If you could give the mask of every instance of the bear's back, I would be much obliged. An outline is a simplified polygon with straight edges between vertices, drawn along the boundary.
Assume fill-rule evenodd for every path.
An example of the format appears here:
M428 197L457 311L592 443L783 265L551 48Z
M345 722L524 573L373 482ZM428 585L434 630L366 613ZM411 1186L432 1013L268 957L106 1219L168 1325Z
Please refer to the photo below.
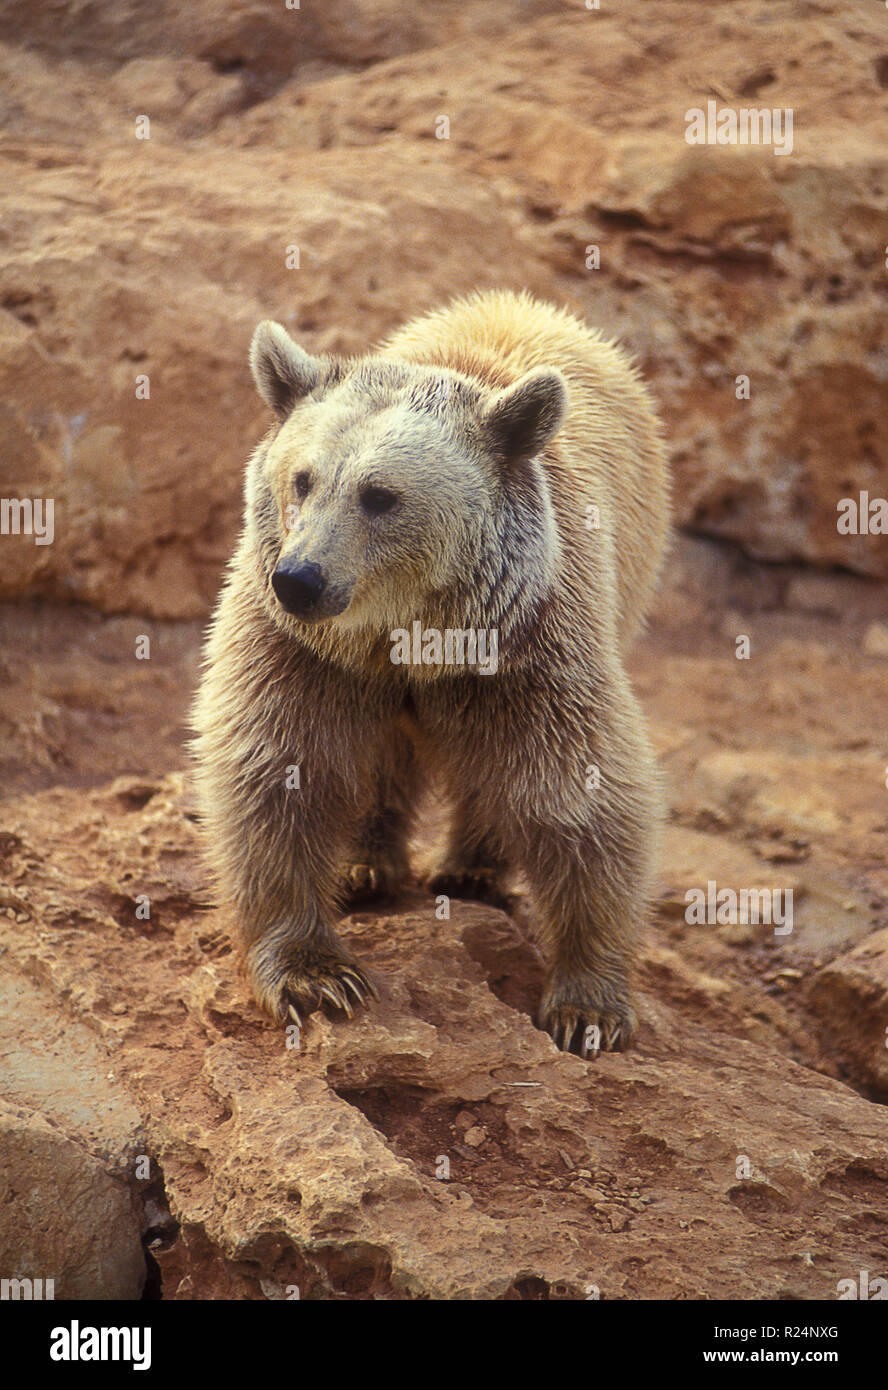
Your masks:
M661 429L646 389L625 352L567 311L539 301L525 292L491 291L474 294L406 324L381 345L380 354L418 363L446 366L496 389L509 385L535 367L557 367L569 382L570 406L564 425L541 457L548 474L566 568L594 594L612 574L617 593L620 645L629 640L644 617L667 544L669 503L668 470Z

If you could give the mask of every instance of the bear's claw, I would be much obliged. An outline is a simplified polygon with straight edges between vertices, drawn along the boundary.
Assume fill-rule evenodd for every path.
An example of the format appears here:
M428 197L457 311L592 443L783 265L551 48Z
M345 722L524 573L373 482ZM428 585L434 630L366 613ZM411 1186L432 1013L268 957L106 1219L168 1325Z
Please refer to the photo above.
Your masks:
M482 901L506 911L510 901L500 887L501 872L495 867L480 866L471 868L438 871L425 878L426 889L434 895L445 895L449 897Z
M345 897L348 903L358 903L378 897L391 896L396 892L403 877L394 867L379 863L360 862L347 865L343 877Z
M624 1013L571 1005L555 1005L544 1012L541 1022L559 1049L587 1059L594 1056L600 1051L623 1051L634 1031L634 1019L629 1009Z
M365 1006L370 997L378 999L377 989L365 971L354 962L327 960L322 965L312 966L306 964L298 971L292 971L281 989L281 1012L289 1017L301 1028L306 1017L327 1004L353 1018L356 1007Z

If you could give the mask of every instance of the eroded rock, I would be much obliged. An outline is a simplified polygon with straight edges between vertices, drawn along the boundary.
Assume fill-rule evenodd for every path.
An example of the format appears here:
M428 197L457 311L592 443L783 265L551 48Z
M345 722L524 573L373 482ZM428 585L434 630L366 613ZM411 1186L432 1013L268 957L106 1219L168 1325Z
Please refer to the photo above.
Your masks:
M53 1008L63 1005L106 1049L118 1081L140 1102L147 1146L180 1233L155 1251L167 1297L286 1296L297 1286L302 1297L584 1298L594 1284L604 1297L833 1297L838 1279L881 1258L882 1220L861 1215L861 1193L874 1213L888 1186L885 1113L839 1083L792 1063L767 1034L753 1041L744 1033L744 987L712 978L657 942L656 927L643 957L642 1027L636 1049L587 1062L559 1053L531 1019L543 971L538 954L507 915L481 905L453 902L450 921L437 921L428 897L408 894L399 912L369 910L347 919L343 933L380 979L381 1002L349 1024L314 1015L299 1039L261 1018L234 963L221 914L199 910L201 888L186 876L195 845L178 777L160 779L129 798L127 781L87 794L57 790L26 798L6 817L8 882L29 881L26 920L6 919L7 969L26 969ZM140 892L152 900L150 922L135 915Z
M774 55L774 6L750 3L737 23L702 14L676 45L674 8L664 0L594 12L541 0L533 6L451 4L433 16L371 3L295 9L204 1L185 10L65 16L0 22L0 34L29 46L1 45L5 252L0 294L0 486L7 497L54 499L53 545L10 536L0 551L0 595L83 600L104 610L183 618L207 612L239 524L242 463L267 422L249 383L245 351L257 319L273 314L313 350L364 351L399 322L457 292L493 285L523 287L566 303L636 352L670 422L678 521L770 560L799 559L884 577L888 552L879 533L839 534L836 506L843 497L888 496L883 248L888 242L876 16L857 15L852 33L837 11L816 28L790 6L780 7L781 54ZM688 146L685 112L713 98L705 74L716 66L723 83L721 103L743 105L761 82L767 106L795 111L795 146L785 159L768 147ZM150 138L136 138L138 118L149 118Z
M882 930L869 936L852 950L840 956L822 969L809 983L807 992L811 1008L823 1031L824 1046L832 1050L848 1072L880 1099L888 1100L888 930Z
M142 1203L133 1180L139 1151L140 1115L129 1094L114 1076L113 1061L90 1029L72 1017L8 964L0 975L0 1272L4 1278L52 1279L55 1299L137 1299L141 1295L147 1271L141 1240L143 1225Z

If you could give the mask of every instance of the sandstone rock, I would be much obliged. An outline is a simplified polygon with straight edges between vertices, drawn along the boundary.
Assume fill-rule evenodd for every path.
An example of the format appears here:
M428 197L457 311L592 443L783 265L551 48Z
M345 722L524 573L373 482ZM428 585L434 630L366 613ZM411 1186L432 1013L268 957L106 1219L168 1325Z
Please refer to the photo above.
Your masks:
M528 1017L541 983L540 960L506 916L480 905L455 903L450 922L437 922L428 899L416 892L395 916L367 910L348 919L343 932L383 980L380 1004L349 1025L313 1016L296 1046L258 1015L218 926L178 875L194 849L193 826L183 817L180 779L158 780L141 809L120 810L123 783L88 794L54 791L26 798L5 815L7 879L15 887L27 872L29 915L6 925L5 971L26 963L50 1006L87 1020L112 1057L115 1077L143 1106L147 1151L164 1174L165 1198L178 1229L153 1250L167 1297L279 1297L297 1287L303 1298L584 1298L591 1283L606 1297L779 1297L791 1276L804 1297L831 1297L847 1269L880 1259L879 1237L852 1220L861 1193L880 1201L886 1185L884 1113L845 1087L794 1064L773 1047L701 1023L701 991L722 1008L720 983L684 964L680 975L655 948L647 958L642 1030L635 1051L587 1063L559 1053ZM142 888L159 904L156 922L139 924L125 905ZM563 1155L595 1180L573 1188ZM793 1253L803 1238L814 1263L796 1269ZM757 1177L737 1180L738 1155L748 1155ZM465 1119L487 1138L471 1149Z
M671 916L684 920L687 908L687 892L699 888L705 893L709 880L716 881L718 888L778 890L793 890L798 893L800 886L798 877L787 873L785 869L763 864L757 856L744 847L724 838L671 825L664 833L661 902Z
M866 630L863 641L863 649L866 655L876 657L888 657L888 626L880 623L873 623Z
M822 1030L824 1047L834 1052L847 1074L883 1100L888 1098L888 929L884 929L869 936L852 950L834 960L810 980L806 991L810 1007Z
M881 86L871 58L877 27L857 30L852 48L840 25L825 27L816 45L804 19L788 9L781 13L781 41L794 58L775 61L771 10L743 27L702 22L679 48L670 29L656 33L657 3L594 16L594 60L588 54L589 14L573 13L540 20L468 55L460 41L381 65L359 76L282 91L225 133L235 142L273 111L338 143L378 143L381 131L433 145L435 114L448 115L449 139L437 143L442 159L485 174L515 211L518 231L560 279L556 284L581 311L618 333L639 355L659 392L670 423L679 520L702 531L735 539L761 559L802 559L884 576L888 564L879 536L837 534L837 501L861 488L885 496L888 480L882 315L871 277L879 275L888 222L881 188L883 159L866 92L877 105ZM741 106L750 66L769 73L768 106L794 110L796 138L791 158L780 158L769 148L687 146L685 112L712 97L712 88L687 74L693 50L700 64L738 73L721 104ZM842 119L821 95L835 81L843 92ZM818 94L801 77L801 63L820 76ZM738 378L749 377L749 399L737 398ZM589 247L598 247L601 268L589 270Z
M0 1270L5 1277L53 1280L55 1299L135 1299L141 1296L146 1270L141 1241L142 1207L134 1177L141 1119L126 1090L114 1079L111 1059L89 1028L49 1006L47 996L13 970L0 975Z
M886 576L884 537L837 533L836 501L859 490L888 495L883 283L887 226L882 35L876 12L833 5L698 6L678 37L673 0L589 10L555 1L424 6L345 0L293 10L255 2L15 8L0 0L4 268L0 276L0 495L55 499L54 544L2 537L0 594L23 600L0 613L0 1014L1 1272L56 1278L73 1293L137 1297L146 1273L171 1298L586 1298L828 1298L853 1270L884 1268L885 1138L884 1094L884 672L867 654L867 629L885 618L880 585L787 567L792 560ZM588 1063L558 1054L532 1022L543 973L527 899L516 893L513 917L465 903L442 925L421 893L351 918L343 931L385 980L381 1003L349 1025L314 1017L297 1039L261 1019L235 963L226 913L208 909L187 785L176 773L200 630L239 523L242 463L266 422L247 375L244 351L257 318L272 313L316 351L361 351L408 315L466 288L519 285L564 302L624 341L637 354L669 421L678 522L700 534L677 545L654 621L631 661L671 788L661 899L640 962L642 1028L634 1051ZM723 102L794 109L795 152L687 146L684 113L714 94ZM696 929L684 921L685 890L712 880L737 888L792 886L798 898L794 933L780 940L736 923ZM736 662L730 638L751 632L752 660ZM138 636L150 636L151 661L133 659Z
M68 1136L61 1134L38 1113L21 1106L11 1106L0 1098L0 1248L4 1278L53 1280L55 1299L139 1299L145 1279L145 1264L131 1192L122 1182L113 1180L101 1165Z
M847 754L818 758L818 776L811 776L813 767L800 771L797 759L776 753L763 760L759 752L731 751L714 753L700 767L700 781L710 794L725 805L733 804L748 822L760 828L779 828L787 834L838 834L848 819L844 787L851 759Z
M235 6L220 0L199 0L184 10L170 0L148 8L126 0L111 11L99 9L75 13L54 0L25 17L10 0L0 5L0 37L24 40L53 57L76 57L108 66L125 59L190 56L208 59L221 68L245 68L265 87L272 86L303 68L322 63L358 67L404 52L440 43L442 34L497 34L515 25L514 8L505 0L491 0L482 8L467 0L440 0L433 13L402 0L329 0L323 5L268 6L261 0L240 0ZM524 0L523 16L529 19L561 8L559 0Z
M677 46L671 4L656 0L599 13L539 0L515 18L514 5L381 6L374 1L295 9L204 0L186 10L129 7L80 14L50 5L26 21L0 7L5 243L0 286L3 496L55 500L55 541L46 547L12 535L0 548L0 594L83 600L103 609L182 618L207 612L239 523L242 463L266 422L246 374L245 348L258 317L275 314L314 349L362 350L410 313L477 285L524 285L584 313L635 350L664 407L673 448L678 521L770 560L798 559L885 576L888 566L880 535L838 535L835 504L844 495L888 493L888 447L882 305L877 283L888 233L878 115L875 17L859 16L853 36L826 18L815 43L808 20L787 8L780 21L784 56L774 57L772 7L752 3L739 27L703 15ZM794 108L798 143L790 159L759 149L687 146L685 110L712 95L703 75L713 62L739 102L753 74L767 73L768 104ZM150 115L151 139L135 139L134 118ZM737 399L737 377L750 377L750 399ZM286 269L287 248L296 246L301 269ZM587 269L590 246L601 252L600 270ZM436 139L438 117L449 120L448 138ZM143 377L151 398L135 398Z
M834 617L841 614L840 599L833 576L823 576L816 574L795 576L787 587L785 599L786 607L808 612L824 613Z
M668 231L689 245L699 244L707 256L767 256L774 245L790 238L794 226L791 212L776 183L772 164L761 159L759 150L703 147L689 147L681 140L666 149L658 143L627 143L612 166L612 174L599 207L606 213L635 217L652 228Z
M182 618L206 611L238 527L244 459L268 422L246 369L246 350L257 318L274 314L317 348L364 350L400 319L407 296L429 307L456 288L498 282L539 284L537 269L511 241L507 221L483 189L468 191L457 176L395 158L384 161L367 196L368 161L354 152L300 162L291 155L241 155L242 173L232 180L232 155L202 156L199 168L178 151L132 140L126 164L94 175L101 185L84 198L82 169L60 150L50 187L36 170L29 219L8 254L4 275L7 330L0 369L7 400L0 482L4 496L52 497L55 511L54 544L38 546L30 535L7 535L0 550L0 591L8 597L33 592L87 601L104 609ZM65 246L52 247L53 227L71 202L77 207ZM24 150L7 164L16 181L39 157ZM492 235L511 265L493 270L487 248ZM441 253L447 243L461 247L457 276ZM32 246L44 237L51 243L37 267ZM300 269L286 267L289 246L298 246ZM405 224L412 228L409 249L402 238ZM332 307L348 296L350 312Z

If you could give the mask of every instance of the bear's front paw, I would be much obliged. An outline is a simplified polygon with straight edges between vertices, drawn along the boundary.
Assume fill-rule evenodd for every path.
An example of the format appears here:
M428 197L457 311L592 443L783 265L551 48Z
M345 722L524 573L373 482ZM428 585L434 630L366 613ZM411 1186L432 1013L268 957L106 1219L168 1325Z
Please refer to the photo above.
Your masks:
M545 992L540 1010L540 1026L547 1031L561 1050L588 1058L600 1051L620 1051L625 1049L637 1028L637 1015L628 999L617 1000L607 997L607 992L590 985L584 988L571 980L550 985Z
M347 905L357 904L380 897L392 896L398 891L404 877L403 868L392 863L377 859L372 862L356 862L345 865L343 872L344 895Z
M501 885L501 870L494 866L475 866L463 868L443 868L425 877L424 885L431 894L480 901L507 911L511 904L508 895L503 892Z
M351 1019L356 1007L365 1006L370 997L378 999L378 991L366 970L352 959L327 950L307 947L288 950L286 961L276 963L271 981L261 968L254 976L258 1001L281 1023L295 1022L301 1028L305 1017L325 1005L342 1011Z

